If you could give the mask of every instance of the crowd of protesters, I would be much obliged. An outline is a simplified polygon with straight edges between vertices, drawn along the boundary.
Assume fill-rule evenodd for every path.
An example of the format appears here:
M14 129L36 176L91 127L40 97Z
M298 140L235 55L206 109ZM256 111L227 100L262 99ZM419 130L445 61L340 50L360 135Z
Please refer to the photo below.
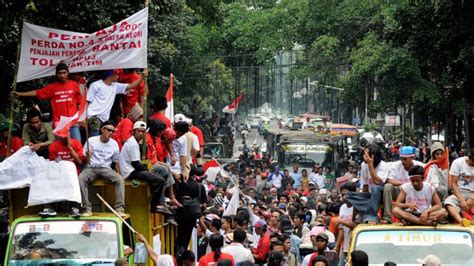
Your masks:
M119 215L126 213L124 185L125 179L140 179L149 183L151 195L150 211L162 213L178 230L175 246L176 263L189 265L196 258L200 265L250 265L257 264L280 265L346 265L352 229L360 223L386 224L400 222L406 225L436 225L440 223L456 222L463 226L471 224L474 205L474 149L469 150L469 156L456 158L449 168L449 159L442 143L434 143L429 151L401 145L387 155L379 144L368 144L364 149L363 161L360 165L349 163L344 184L338 184L330 168L315 163L310 173L296 164L290 169L280 169L270 156L260 154L258 145L248 149L245 162L228 169L229 177L219 176L213 181L207 180L202 165L205 132L215 133L221 127L218 117L207 118L205 114L198 118L191 115L176 114L171 122L165 115L167 104L166 97L158 96L154 99L150 116L146 122L143 116L143 95L145 91L142 76L131 70L121 71L105 71L101 79L87 82L79 76L69 77L67 66L59 64L56 71L58 81L38 90L26 92L15 92L14 96L50 99L53 111L53 124L42 122L41 112L33 108L28 111L21 136L12 139L11 152L15 152L20 146L27 145L39 155L51 160L69 160L77 166L82 199L82 206L71 204L71 216L92 216L92 207L89 200L88 185L97 178L106 179L114 185L116 198L114 208ZM87 103L86 111L87 126L81 122L72 126L67 136L54 136L51 130L58 125L61 116L73 116L85 99ZM369 258L361 250L350 253L352 265L368 265ZM198 252L194 254L188 250L193 228L197 228ZM56 215L54 208L49 205L39 214L47 217ZM117 95L124 95L118 109L114 111ZM143 157L151 162L151 169L141 163ZM237 206L231 200L236 193L240 197ZM81 135L81 127L88 130L88 139ZM146 146L145 153L140 146L145 140ZM160 256L150 256L154 260L160 260ZM140 234L137 239L147 242ZM423 162L414 159L421 155Z

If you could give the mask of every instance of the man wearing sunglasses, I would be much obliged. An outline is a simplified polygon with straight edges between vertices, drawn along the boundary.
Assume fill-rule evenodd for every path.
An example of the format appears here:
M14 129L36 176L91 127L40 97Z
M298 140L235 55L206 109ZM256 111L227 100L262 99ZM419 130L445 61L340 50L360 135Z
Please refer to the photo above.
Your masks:
M97 136L91 137L85 142L83 153L86 157L85 162L87 165L86 167L79 176L79 182L81 190L82 202L84 211L81 215L87 217L92 215L92 206L89 200L88 193L88 185L97 178L102 178L107 180L114 184L116 199L114 207L118 214L123 215L124 213L124 179L119 173L119 147L116 141L111 137L115 129L114 123L111 121L105 121L100 128L101 135ZM113 161L115 164L115 171L110 167Z

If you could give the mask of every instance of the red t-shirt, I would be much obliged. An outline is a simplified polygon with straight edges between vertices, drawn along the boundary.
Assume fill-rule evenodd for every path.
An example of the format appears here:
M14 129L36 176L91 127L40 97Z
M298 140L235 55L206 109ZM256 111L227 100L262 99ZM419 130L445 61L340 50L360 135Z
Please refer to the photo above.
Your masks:
M261 261L266 261L268 253L269 253L270 249L270 234L267 232L264 236L260 238L257 248L252 248L252 252L255 256L256 254L257 259Z
M193 125L193 127L192 125L190 131L198 137L199 144L200 146L204 146L204 139L202 130L197 127Z
M36 91L37 97L42 100L47 99L51 99L51 103L53 115L53 122L55 123L59 122L61 116L71 117L78 112L78 106L81 102L81 98L82 98L79 86L77 82L70 80L65 81L67 82L55 82L44 87Z
M132 135L133 131L133 122L128 118L123 118L118 124L116 128L116 131L113 133L112 138L117 141L120 150L122 149L123 145L123 143L129 139Z
M146 158L150 160L152 164L153 165L157 163L156 149L155 144L152 137L148 132L146 135L146 146L147 144Z
M80 173L80 167L74 159L67 145L64 145L61 141L57 140L56 139L49 147L49 159L52 160L56 160L56 158L60 158L61 160L73 162L76 166L78 174ZM71 145L73 149L77 154L81 159L83 156L83 147L81 143L77 140L72 138L70 138Z
M171 126L171 122L164 114L158 113L153 114L150 118L149 116L149 119L158 120L162 121L166 126L168 128L172 127Z
M11 140L10 151L10 155L14 153L18 150L23 146L23 142L22 139L16 136L12 136ZM7 139L6 139L0 142L0 157L6 157L7 145Z
M140 84L133 88L132 88L128 91L123 99L122 103L123 111L125 115L128 114L135 104L139 101L140 97L144 95L144 83L143 80ZM123 83L127 83L129 84L136 80L140 78L140 75L135 72L127 73L122 72L120 75L120 82ZM147 90L147 94L148 96L148 92Z
M155 141L155 149L157 160L161 162L164 162L165 158L168 157L168 151L166 147L162 142L160 138L156 138Z
M199 259L199 265L197 266L206 266L217 265L217 263L214 259L214 256L215 252L212 252L204 256ZM225 253L221 253L217 261L223 260L227 259L231 261L233 266L235 265L235 262L233 256L229 254Z

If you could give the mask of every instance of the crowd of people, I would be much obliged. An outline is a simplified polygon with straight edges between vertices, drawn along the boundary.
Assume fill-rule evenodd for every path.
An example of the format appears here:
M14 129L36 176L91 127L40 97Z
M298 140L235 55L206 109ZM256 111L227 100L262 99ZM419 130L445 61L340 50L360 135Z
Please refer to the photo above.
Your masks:
M466 227L471 223L474 204L474 149L469 150L469 155L455 159L449 168L449 159L442 143L433 143L429 154L430 158L423 163L414 159L420 151L410 146L400 147L397 152L398 159L391 161L378 144L368 144L364 149L363 161L360 165L349 163L345 183L337 184L330 168L315 163L310 173L296 164L290 169L280 169L269 155L262 156L257 146L249 150L245 162L230 169L230 177L220 176L213 182L206 179L202 159L204 144L204 134L198 126L202 121L210 131L220 126L210 122L204 115L198 119L190 115L176 114L171 122L164 114L168 104L165 97L157 95L152 104L153 114L145 121L143 115L143 95L145 91L142 76L134 71L105 71L101 79L87 82L78 75L71 76L65 64L59 64L56 71L58 81L40 89L27 92L14 92L14 96L50 99L53 112L52 124L43 122L41 112L33 107L28 112L21 136L12 136L11 153L26 145L39 155L50 160L69 160L77 166L82 204L70 204L71 217L92 216L92 209L87 188L97 178L106 179L114 185L116 198L114 208L119 215L126 215L124 179L137 179L147 181L151 193L150 212L162 213L178 230L175 246L176 264L192 266L194 255L201 265L249 265L260 264L297 266L345 265L349 255L352 265L368 265L369 258L362 250L348 254L351 232L358 223L385 224L400 222L406 225L435 225L452 221ZM52 128L57 127L61 116L72 116L80 110L82 102L87 102L86 119L72 126L67 136L54 136ZM198 253L194 254L188 250L193 228L197 228L198 240ZM124 95L118 116L111 113L118 94ZM48 217L57 215L53 205L47 205L39 215ZM233 206L231 199L236 193L240 196L238 206ZM151 162L151 169L141 163L144 158ZM86 139L81 132L81 128L87 129ZM145 140L146 150L140 147ZM160 256L150 256L156 261ZM142 235L138 240L146 242Z

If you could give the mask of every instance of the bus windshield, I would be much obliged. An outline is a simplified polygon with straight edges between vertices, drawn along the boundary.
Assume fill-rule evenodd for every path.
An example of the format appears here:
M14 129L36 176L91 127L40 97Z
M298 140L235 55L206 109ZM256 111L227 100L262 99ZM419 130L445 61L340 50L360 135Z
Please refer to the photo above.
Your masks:
M28 222L20 223L15 226L10 248L8 265L31 265L32 261L49 264L74 265L113 265L114 261L119 257L119 248L117 223L110 221L99 221L90 220L86 221L48 221Z
M471 233L464 231L452 231L436 229L437 230L388 230L366 231L360 232L355 239L355 250L364 250L368 255L370 265L382 265L386 262L390 261L400 265L421 265L417 260L425 258L429 253L436 256L441 259L442 265L474 265L474 258L473 241Z
M310 168L316 163L322 166L332 166L333 160L333 150L329 144L318 144L296 143L289 144L282 144L282 150L284 153L284 164L288 166L297 163L302 167L306 168Z

